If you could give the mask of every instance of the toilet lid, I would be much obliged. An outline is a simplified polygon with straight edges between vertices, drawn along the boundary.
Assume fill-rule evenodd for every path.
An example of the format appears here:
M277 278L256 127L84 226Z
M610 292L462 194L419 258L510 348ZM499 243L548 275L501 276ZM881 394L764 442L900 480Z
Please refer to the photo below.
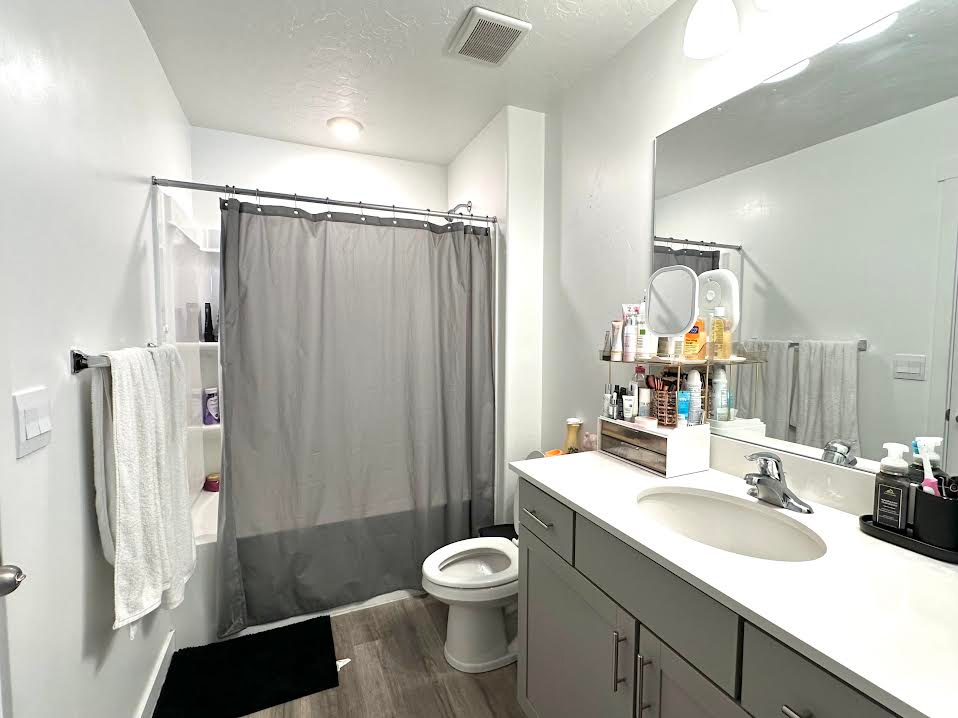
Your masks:
M441 548L428 557L423 564L423 576L435 584L453 588L483 588L497 586L518 580L518 547L509 540L499 537L465 539Z

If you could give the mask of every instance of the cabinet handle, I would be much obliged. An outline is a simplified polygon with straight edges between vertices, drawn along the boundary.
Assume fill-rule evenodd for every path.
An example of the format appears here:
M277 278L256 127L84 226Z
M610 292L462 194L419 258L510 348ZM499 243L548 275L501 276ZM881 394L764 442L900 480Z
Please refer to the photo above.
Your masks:
M644 658L641 654L637 654L638 670L638 675L637 698L636 703L639 708L639 714L651 708L651 703L644 703L644 686L645 682L644 675L644 668L652 664L652 660Z
M612 687L613 693L617 692L619 685L626 682L626 678L619 678L618 674L619 654L619 645L628 639L624 636L620 635L619 631L613 631L612 636L613 657L612 660Z
M552 523L547 523L543 521L536 515L535 510L531 511L523 507L522 511L532 519L539 525L544 529L549 530L553 528L554 524Z
M800 713L795 711L788 706L783 704L781 711L783 715L787 718L813 718L813 715L809 712L804 711Z

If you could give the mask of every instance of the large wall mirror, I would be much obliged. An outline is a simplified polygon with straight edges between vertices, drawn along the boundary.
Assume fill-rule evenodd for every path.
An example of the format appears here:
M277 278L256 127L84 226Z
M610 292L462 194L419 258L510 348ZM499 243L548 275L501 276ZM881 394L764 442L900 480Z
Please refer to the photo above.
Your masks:
M732 383L737 418L762 420L743 423L742 439L819 458L831 439L848 440L861 468L872 471L886 441L910 444L916 436L945 436L945 467L958 474L958 416L949 408L958 408L958 363L955 344L956 250L958 243L958 4L951 0L922 0L657 138L653 269L680 263L698 272L724 267L738 274L741 286L741 320L733 340L766 360L755 368L742 366Z

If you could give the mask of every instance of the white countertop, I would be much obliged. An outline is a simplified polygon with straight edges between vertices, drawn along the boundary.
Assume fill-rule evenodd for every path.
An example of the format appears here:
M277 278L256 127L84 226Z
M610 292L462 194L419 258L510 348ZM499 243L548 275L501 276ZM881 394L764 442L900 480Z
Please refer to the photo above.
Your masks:
M593 450L573 455L513 462L510 467L526 479L773 636L904 718L955 718L958 714L958 681L954 680L958 659L958 568L899 548L861 533L856 516L810 502L816 511L809 516L789 511L788 515L816 532L828 545L824 557L808 562L780 562L741 556L698 543L639 516L636 496L643 490L659 486L700 488L748 499L742 478L712 470L668 481ZM784 511L763 504L770 511Z

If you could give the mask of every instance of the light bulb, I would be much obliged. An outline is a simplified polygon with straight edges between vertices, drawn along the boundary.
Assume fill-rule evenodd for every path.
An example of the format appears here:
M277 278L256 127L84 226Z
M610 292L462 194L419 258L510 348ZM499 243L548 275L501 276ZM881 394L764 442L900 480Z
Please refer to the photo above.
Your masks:
M363 125L353 118L339 116L331 118L326 122L327 126L339 140L350 142L357 140L363 131Z
M738 13L733 0L697 0L690 14L686 27L683 49L685 56L694 59L708 59L724 54L734 45L739 33L739 22Z

